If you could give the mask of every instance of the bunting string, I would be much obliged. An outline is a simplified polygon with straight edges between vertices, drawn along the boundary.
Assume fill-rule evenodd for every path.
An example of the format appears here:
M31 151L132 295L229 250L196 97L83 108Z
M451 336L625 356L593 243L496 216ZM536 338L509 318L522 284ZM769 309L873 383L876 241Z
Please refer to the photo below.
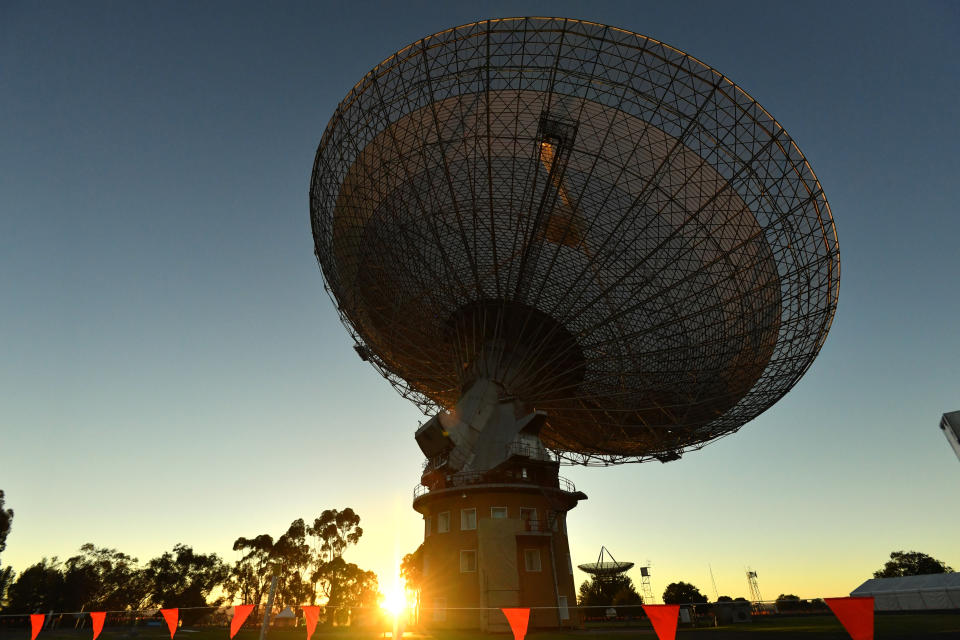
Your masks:
M28 614L0 614L0 618L29 618L32 640L36 640L48 622L63 616L90 617L92 624L92 640L97 640L103 629L108 615L135 620L160 616L167 625L172 640L175 636L181 620L181 611L194 611L203 610L225 613L232 608L229 626L229 636L232 640L248 620L256 607L252 603L240 605L108 611L57 612ZM825 604L840 622L853 640L874 640L874 599L870 597L823 598ZM531 611L555 611L562 609L584 613L606 611L605 606L579 607L540 606L517 608L470 607L422 607L418 609L422 613L447 612L489 612L500 611L506 618L515 640L524 640L527 633ZM697 604L689 603L685 605L617 605L614 609L635 611L641 609L652 625L658 640L675 640L681 607L689 607L696 610ZM306 640L310 640L317 627L321 611L333 612L342 609L358 612L375 607L349 607L318 605L304 605L299 607L306 626ZM269 612L271 616L284 609L275 607ZM700 607L711 605L703 602Z

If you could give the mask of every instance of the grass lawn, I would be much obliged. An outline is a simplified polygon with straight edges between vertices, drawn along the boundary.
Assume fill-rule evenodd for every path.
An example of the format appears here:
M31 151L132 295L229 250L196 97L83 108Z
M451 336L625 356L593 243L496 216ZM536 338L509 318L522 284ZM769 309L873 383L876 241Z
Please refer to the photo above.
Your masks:
M677 640L728 640L744 637L754 640L849 640L849 636L832 615L760 619L750 623L729 626L696 628L679 628ZM960 614L918 614L914 615L878 615L875 619L875 640L925 639L934 640L960 639ZM657 640L651 626L638 625L631 627L594 628L564 631L535 631L528 634L528 640L583 640L594 639L625 640L629 638ZM106 627L99 640L169 640L169 634L164 628L142 628ZM487 634L465 631L447 631L433 634L407 633L404 640L507 640L508 634ZM374 640L385 636L375 631L344 628L330 630L318 629L312 640ZM197 629L183 628L177 632L176 640L230 640L227 628L206 628ZM78 631L71 629L44 630L37 640L89 640L92 632L88 629ZM267 640L306 640L303 627L296 629L270 630ZM2 625L0 629L0 640L29 640L29 628ZM235 640L258 640L259 632L255 629L243 629Z

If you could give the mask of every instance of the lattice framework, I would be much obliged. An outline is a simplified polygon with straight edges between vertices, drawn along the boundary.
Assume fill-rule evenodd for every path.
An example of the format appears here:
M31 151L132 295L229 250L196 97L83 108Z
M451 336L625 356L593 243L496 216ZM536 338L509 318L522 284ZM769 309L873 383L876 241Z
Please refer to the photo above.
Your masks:
M550 416L542 440L567 461L590 464L669 458L731 433L782 397L809 367L824 342L838 302L839 252L830 208L809 163L781 126L750 96L722 74L681 51L644 36L600 24L557 18L517 18L473 23L428 36L384 60L351 90L329 122L317 151L310 193L315 250L329 291L362 356L426 413L452 407L463 390L477 375L500 376L507 390Z

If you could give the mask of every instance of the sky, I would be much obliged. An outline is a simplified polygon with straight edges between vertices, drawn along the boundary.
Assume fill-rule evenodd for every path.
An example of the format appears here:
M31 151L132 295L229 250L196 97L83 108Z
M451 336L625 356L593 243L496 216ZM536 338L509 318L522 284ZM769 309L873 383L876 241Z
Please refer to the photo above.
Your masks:
M0 486L16 516L1 563L21 570L47 556L70 557L87 541L148 560L182 542L233 561L236 537L282 533L294 518L314 519L323 509L352 507L361 515L364 538L346 557L392 584L400 558L422 541L422 522L410 505L422 458L412 434L423 416L357 355L323 288L309 225L308 187L316 145L340 98L379 61L424 35L490 16L557 15L591 20L639 32L684 50L731 77L777 118L811 162L831 205L838 230L842 269L838 312L819 358L791 392L736 434L672 463L560 470L590 497L569 514L573 564L592 562L603 544L620 560L651 564L653 592L682 579L709 595L749 596L745 567L755 570L765 599L789 592L804 597L844 596L879 569L893 550L921 550L960 570L960 463L937 426L941 413L960 409L960 264L957 260L960 121L960 5L952 2L886 3L509 2L465 3L6 2L0 8Z

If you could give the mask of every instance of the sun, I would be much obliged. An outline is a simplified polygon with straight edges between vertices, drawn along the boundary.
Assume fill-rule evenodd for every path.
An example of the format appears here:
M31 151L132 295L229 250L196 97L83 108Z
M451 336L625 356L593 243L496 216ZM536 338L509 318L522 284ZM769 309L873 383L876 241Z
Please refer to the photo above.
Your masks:
M395 616L399 615L407 609L407 605L406 594L402 588L395 588L385 593L381 605L384 610Z

